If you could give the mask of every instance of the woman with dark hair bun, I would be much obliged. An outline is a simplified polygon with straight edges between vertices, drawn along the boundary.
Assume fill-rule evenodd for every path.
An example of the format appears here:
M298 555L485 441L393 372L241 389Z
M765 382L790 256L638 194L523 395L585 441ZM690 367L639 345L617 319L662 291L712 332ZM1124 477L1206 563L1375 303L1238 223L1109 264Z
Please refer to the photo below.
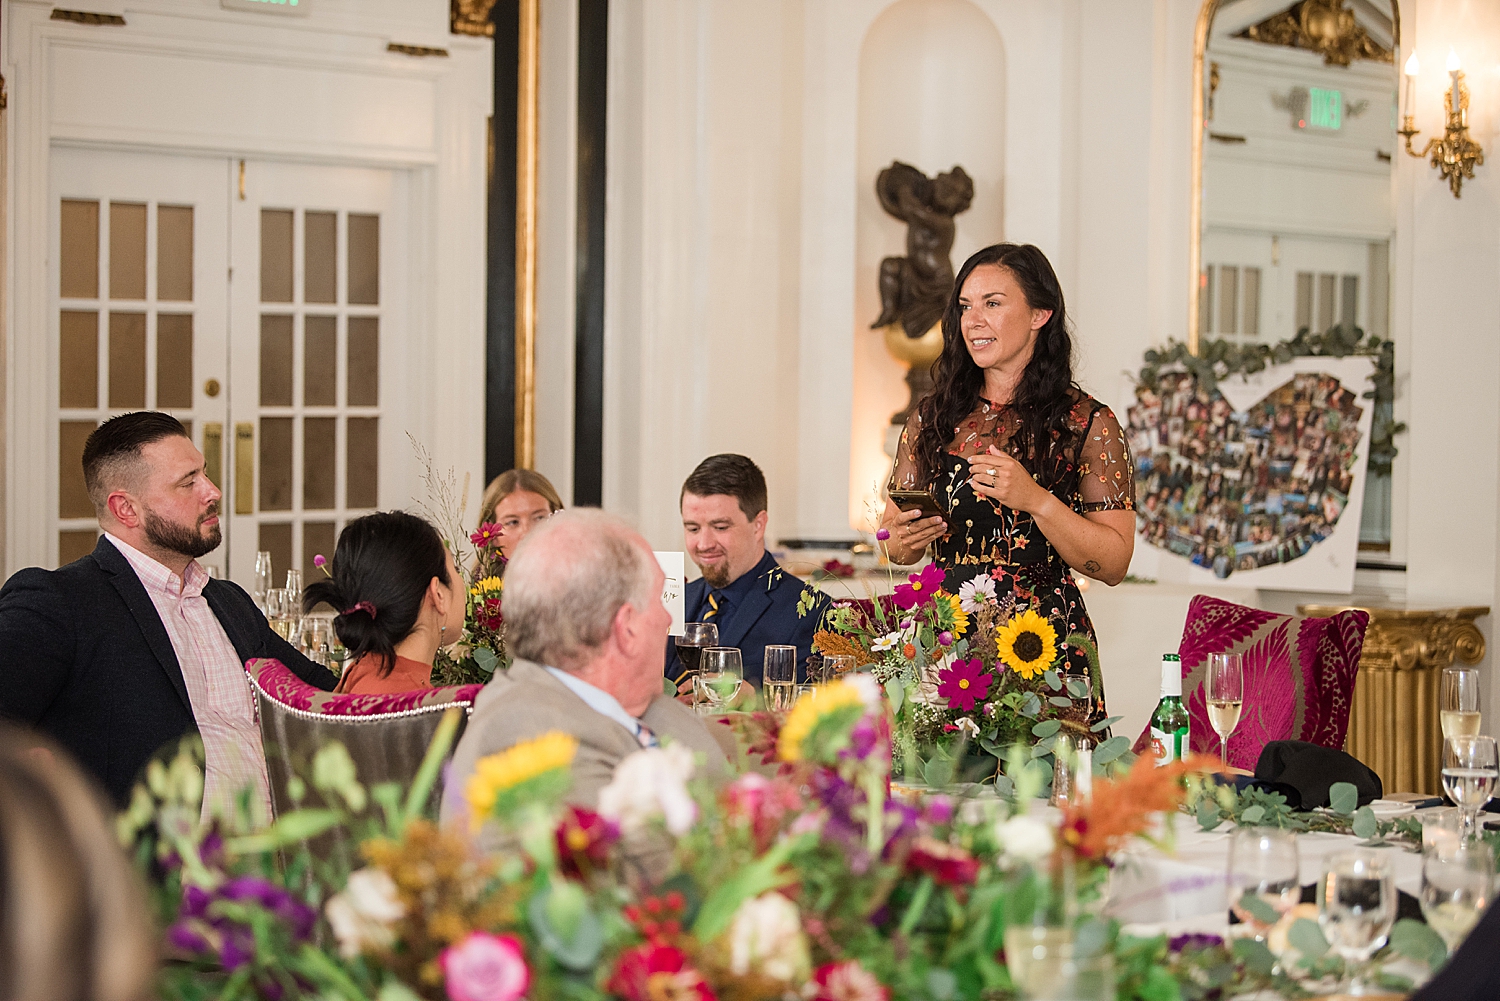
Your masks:
M978 576L992 579L998 598L1014 597L1019 608L1031 607L1048 620L1059 643L1075 631L1093 639L1093 629L1070 569L1112 585L1124 579L1132 556L1135 524L1133 471L1127 444L1111 410L1075 385L1062 289L1046 257L1034 245L998 244L975 253L961 268L942 323L945 347L934 368L934 389L916 407L903 432L889 489L931 491L946 516L925 516L918 507L903 511L889 500L882 521L892 562L914 564L933 546L933 562L947 572L946 586L951 592ZM1080 649L1066 646L1067 673L1088 675L1088 659ZM1105 718L1102 680L1092 677L1091 719Z
M379 512L350 521L340 535L327 579L316 580L305 589L304 603L307 610L324 601L338 611L333 625L350 658L335 692L357 694L389 694L431 688L431 669L438 649L460 637L466 610L465 584L437 531L424 519L402 512Z

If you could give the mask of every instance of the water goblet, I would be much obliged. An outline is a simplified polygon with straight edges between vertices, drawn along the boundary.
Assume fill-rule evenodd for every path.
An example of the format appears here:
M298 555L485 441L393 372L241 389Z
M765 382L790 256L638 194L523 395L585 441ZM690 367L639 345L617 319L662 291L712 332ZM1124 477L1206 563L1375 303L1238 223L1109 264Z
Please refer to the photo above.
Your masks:
M1444 741L1442 772L1443 788L1449 799L1463 810L1463 840L1471 841L1479 839L1477 815L1492 797L1500 774L1500 760L1497 756L1496 741L1492 736L1453 736Z
M700 669L694 680L694 697L695 709L702 714L712 714L724 711L735 695L743 676L740 649L727 647L708 647L703 649Z
M1243 705L1243 675L1241 654L1236 653L1215 653L1209 655L1205 691L1210 722L1221 741L1221 761L1227 767L1227 741L1238 725Z
M1440 722L1443 738L1478 735L1481 723L1479 676L1479 669L1472 667L1446 668L1442 673L1440 691Z
M1231 834L1228 862L1227 882L1231 908L1253 937L1263 941L1276 923L1265 919L1268 915L1249 898L1255 898L1267 905L1280 917L1296 906L1300 899L1300 863L1295 832L1265 827L1237 827Z
M1329 944L1344 960L1350 972L1346 994L1370 993L1362 978L1364 964L1385 942L1396 916L1397 898L1392 867L1387 856L1366 850L1337 854L1329 860L1327 873L1318 884L1317 895L1320 925Z
M1424 849L1420 903L1426 922L1444 939L1450 954L1462 943L1494 898L1495 884L1494 859L1489 846L1482 841L1433 847Z

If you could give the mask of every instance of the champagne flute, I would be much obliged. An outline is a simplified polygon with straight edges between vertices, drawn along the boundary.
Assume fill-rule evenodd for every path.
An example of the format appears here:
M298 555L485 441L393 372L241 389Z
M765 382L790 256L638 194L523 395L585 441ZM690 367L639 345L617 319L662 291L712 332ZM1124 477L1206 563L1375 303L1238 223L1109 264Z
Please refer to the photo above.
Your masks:
M252 590L252 594L258 608L265 612L266 598L267 592L271 589L273 573L270 551L258 551L256 558Z
M786 712L792 707L796 678L797 647L790 645L767 645L764 652L763 671L763 692L766 709L773 712Z
M1488 845L1482 842L1427 848L1423 856L1422 881L1420 903L1425 920L1444 939L1450 954L1462 943L1493 899L1495 887L1494 859Z
M300 604L300 600L303 589L302 582L302 571L297 569L289 569L286 573L285 589L291 592L293 601Z
M708 647L703 649L700 670L695 677L694 692L695 708L702 714L713 714L723 711L736 693L743 675L740 649L721 647Z
M1444 741L1442 781L1444 791L1450 799L1463 810L1463 829L1462 838L1465 842L1479 840L1477 815L1493 796L1500 773L1500 766L1495 738L1487 736L1456 736Z
M1396 916L1397 898L1391 863L1387 857L1370 851L1354 851L1333 856L1329 861L1328 871L1318 885L1319 922L1327 940L1351 970L1347 994L1369 993L1361 978L1364 964L1385 942Z
M1479 682L1479 670L1473 667L1447 668L1442 673L1440 693L1440 721L1444 738L1478 735L1481 721Z
M1228 862L1227 882L1233 911L1258 940L1264 941L1273 925L1256 917L1255 910L1246 904L1245 897L1255 897L1266 903L1279 915L1287 914L1300 900L1300 863L1295 832L1263 827L1237 827L1231 834Z
M716 623L694 622L685 624L683 635L674 638L677 653L683 670L673 681L680 686L684 680L690 680L699 672L702 649L718 645L718 631Z
M1240 719L1243 702L1243 682L1242 659L1240 653L1215 653L1209 655L1207 675L1205 686L1208 712L1211 725L1221 739L1221 761L1227 768L1227 741L1236 728Z
M292 613L292 596L289 590L278 588L272 588L266 592L266 615L273 629L284 639L289 641L294 640L296 621Z

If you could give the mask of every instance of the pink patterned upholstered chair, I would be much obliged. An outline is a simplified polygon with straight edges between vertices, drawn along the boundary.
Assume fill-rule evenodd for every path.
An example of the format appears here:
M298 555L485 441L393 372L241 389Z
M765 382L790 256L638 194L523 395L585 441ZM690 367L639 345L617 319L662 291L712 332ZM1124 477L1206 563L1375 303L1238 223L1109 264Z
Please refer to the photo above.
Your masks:
M315 752L331 740L345 744L357 767L359 780L367 787L388 781L407 785L415 776L432 737L446 710L457 705L464 710L460 734L482 685L455 686L388 695L333 694L308 685L275 659L254 659L245 664L256 706L267 762L274 811L278 815L292 808L286 784L296 769L305 770ZM435 809L440 789L435 789L432 804Z
M1190 746L1193 751L1218 757L1221 742L1209 723L1203 687L1209 653L1238 652L1243 656L1244 709L1239 726L1228 740L1228 764L1253 772L1263 747L1272 740L1298 740L1341 749L1346 735L1356 675L1368 618L1366 611L1347 610L1329 617L1300 617L1251 608L1201 594L1190 603L1179 653L1182 662L1184 699L1190 714ZM1149 742L1149 727L1135 743L1138 754Z

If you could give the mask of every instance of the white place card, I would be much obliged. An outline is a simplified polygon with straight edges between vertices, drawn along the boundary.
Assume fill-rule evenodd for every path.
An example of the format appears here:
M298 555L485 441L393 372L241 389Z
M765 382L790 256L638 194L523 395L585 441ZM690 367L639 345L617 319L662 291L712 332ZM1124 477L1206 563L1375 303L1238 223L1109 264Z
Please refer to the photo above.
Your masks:
M665 576L662 599L665 606L672 616L672 622L668 635L679 636L684 635L685 605L685 557L683 552L663 552L659 551L654 553Z

